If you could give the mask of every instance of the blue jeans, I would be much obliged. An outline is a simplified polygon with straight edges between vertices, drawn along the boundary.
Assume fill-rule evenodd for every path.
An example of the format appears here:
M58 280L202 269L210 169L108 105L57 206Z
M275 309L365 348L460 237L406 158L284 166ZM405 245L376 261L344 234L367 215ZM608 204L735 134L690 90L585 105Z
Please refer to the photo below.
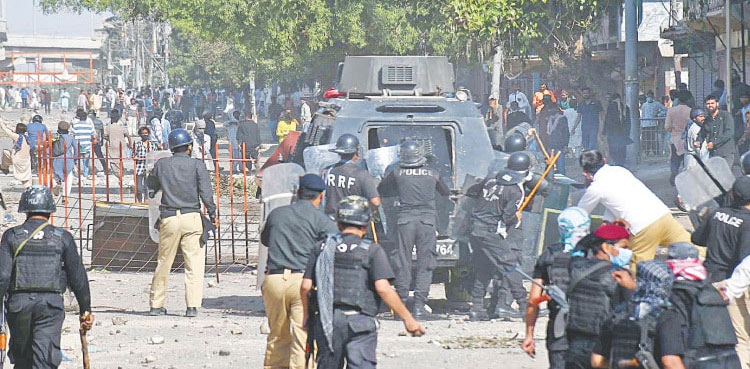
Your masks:
M566 167L565 154L561 154L556 162L556 168L555 173L566 175Z
M582 127L582 143L584 150L594 150L598 149L598 127Z
M91 172L90 167L91 152L82 152L80 153L81 159L81 171L83 176L89 176Z
M276 132L278 124L278 121L276 120L270 120L269 118L268 125L271 131L271 136L274 143L278 142L279 141Z

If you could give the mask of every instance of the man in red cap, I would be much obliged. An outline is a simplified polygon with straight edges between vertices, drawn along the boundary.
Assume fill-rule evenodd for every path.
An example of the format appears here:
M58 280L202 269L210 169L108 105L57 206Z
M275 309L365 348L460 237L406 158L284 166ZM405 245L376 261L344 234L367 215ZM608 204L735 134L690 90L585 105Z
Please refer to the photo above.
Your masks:
M565 368L590 368L590 360L592 352L601 332L601 323L612 314L614 307L623 302L628 301L636 285L628 269L633 253L628 247L628 233L626 229L616 224L605 224L578 242L576 248L571 251L571 258L569 262L569 282L566 292L569 308L566 330L568 345L565 360Z

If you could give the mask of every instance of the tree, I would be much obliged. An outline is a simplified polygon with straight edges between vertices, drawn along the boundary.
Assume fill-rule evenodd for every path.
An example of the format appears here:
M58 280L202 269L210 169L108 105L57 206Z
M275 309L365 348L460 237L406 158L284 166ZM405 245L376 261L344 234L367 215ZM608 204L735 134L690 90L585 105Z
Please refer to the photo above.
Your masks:
M176 30L190 36L191 41L201 40L212 46L218 41L230 48L232 57L236 57L258 74L279 81L297 80L303 77L312 77L319 80L329 80L334 77L335 66L345 55L378 54L404 55L437 54L448 55L454 62L465 63L482 62L494 53L495 46L502 44L508 55L524 58L535 53L547 61L569 56L577 39L595 25L596 16L611 0L295 0L41 0L41 4L48 12L64 8L116 12L127 18L152 17L168 20Z

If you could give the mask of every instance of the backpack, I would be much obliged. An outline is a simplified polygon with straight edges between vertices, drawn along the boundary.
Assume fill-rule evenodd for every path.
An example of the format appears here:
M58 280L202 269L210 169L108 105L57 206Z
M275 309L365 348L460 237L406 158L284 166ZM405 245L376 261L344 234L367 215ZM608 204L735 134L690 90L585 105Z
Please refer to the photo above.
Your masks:
M53 137L52 142L52 156L55 157L63 156L66 150L66 142L64 138L61 134L57 134Z

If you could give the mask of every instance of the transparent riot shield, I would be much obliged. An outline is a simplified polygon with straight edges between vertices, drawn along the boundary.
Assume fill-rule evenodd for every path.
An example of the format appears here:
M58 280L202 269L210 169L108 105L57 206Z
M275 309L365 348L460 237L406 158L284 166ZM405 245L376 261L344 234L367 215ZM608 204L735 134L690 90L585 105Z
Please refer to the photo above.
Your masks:
M392 145L370 150L365 154L365 161L367 169L371 176L380 180L384 177L387 172L398 163L398 146ZM378 209L380 220L383 230L389 239L395 239L395 234L393 234L394 229L389 229L388 224L395 224L396 218L396 205L397 197L383 197L381 200L381 205Z
M299 178L305 174L304 169L299 165L295 163L282 163L266 167L261 174L261 200L262 204L261 213L261 230L264 226L267 218L271 211L278 207L291 204L299 186ZM258 249L258 264L257 283L256 288L260 289L264 279L268 253L266 246L262 245Z
M675 185L684 207L688 210L695 210L709 203L719 196L731 190L733 184L735 179L728 164L725 159L718 157L712 157L705 161L701 161L697 165L690 168L677 175L675 179Z
M162 195L162 191L158 191L153 198L149 198L149 235L152 241L159 244L160 237L158 228L155 228L155 225L160 216L160 207ZM167 150L162 150L160 151L154 151L147 153L146 159L147 173L151 172L155 164L159 159L172 156L171 152Z
M336 146L332 144L327 145L323 145L311 146L304 149L303 153L303 157L305 165L305 169L307 173L322 174L323 169L340 161L339 154L329 151Z

